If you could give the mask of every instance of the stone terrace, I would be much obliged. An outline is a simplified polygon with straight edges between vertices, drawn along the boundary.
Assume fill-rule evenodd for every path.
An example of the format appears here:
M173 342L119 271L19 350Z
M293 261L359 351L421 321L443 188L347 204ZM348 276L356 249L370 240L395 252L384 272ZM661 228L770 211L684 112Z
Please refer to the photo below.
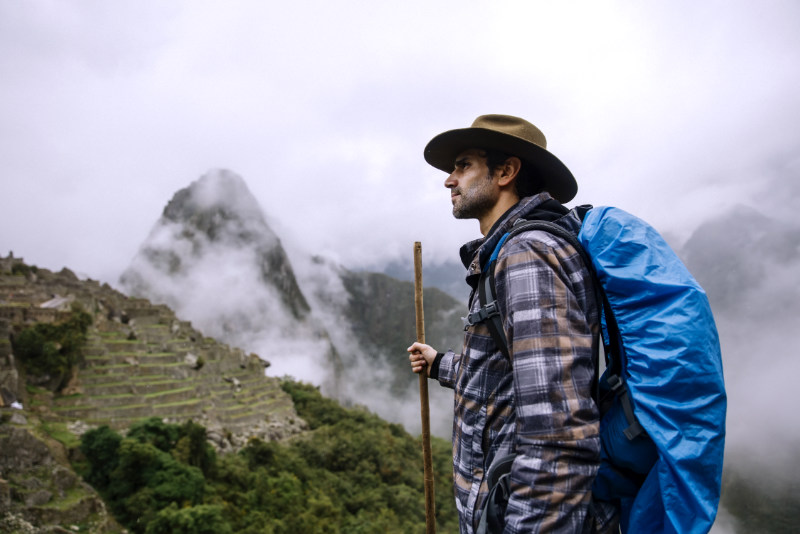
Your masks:
M169 308L142 299L130 298L110 288L90 280L81 282L68 270L55 273L40 269L27 276L0 274L0 320L16 330L39 321L52 322L66 316L69 312L57 309L42 309L40 305L58 295L79 303L95 317L84 353L85 360L61 395L53 396L47 407L39 406L42 419L71 424L80 421L91 426L105 424L122 431L135 421L154 416L176 424L190 419L204 425L214 436L227 436L216 441L222 447L240 445L251 436L267 439L280 439L300 431L305 425L297 416L290 398L281 388L277 379L265 376L265 363L257 356L204 337L187 322L178 320Z

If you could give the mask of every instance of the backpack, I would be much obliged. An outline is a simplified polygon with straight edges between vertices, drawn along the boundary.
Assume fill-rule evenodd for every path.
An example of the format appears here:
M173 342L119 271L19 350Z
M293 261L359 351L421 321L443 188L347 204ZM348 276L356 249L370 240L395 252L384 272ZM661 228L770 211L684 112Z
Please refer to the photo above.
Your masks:
M493 271L502 246L511 237L530 230L545 230L568 241L581 255L593 276L601 309L601 329L606 368L601 377L596 376L594 394L600 410L601 465L592 488L593 499L619 505L621 532L674 533L706 533L712 527L719 503L725 431L726 400L718 335L706 294L657 231L643 221L617 208L580 206L555 220L520 220L501 239L483 269L478 288L481 309L467 317L467 325L485 322L498 348L508 357L508 346L496 300ZM507 456L496 460L486 474L491 488L482 520L484 530L501 526L509 491L507 475L512 465Z

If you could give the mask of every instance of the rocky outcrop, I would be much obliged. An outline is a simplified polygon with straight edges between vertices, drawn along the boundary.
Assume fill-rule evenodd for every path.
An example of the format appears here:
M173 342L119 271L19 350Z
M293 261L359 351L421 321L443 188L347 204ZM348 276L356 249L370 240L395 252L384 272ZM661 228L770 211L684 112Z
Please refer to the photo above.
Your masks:
M0 493L0 532L29 532L33 533L74 531L95 533L122 532L121 528L108 513L100 496L76 475L66 460L66 452L61 444L51 439L35 435L33 428L27 424L19 425L6 420L7 410L0 411L0 433Z

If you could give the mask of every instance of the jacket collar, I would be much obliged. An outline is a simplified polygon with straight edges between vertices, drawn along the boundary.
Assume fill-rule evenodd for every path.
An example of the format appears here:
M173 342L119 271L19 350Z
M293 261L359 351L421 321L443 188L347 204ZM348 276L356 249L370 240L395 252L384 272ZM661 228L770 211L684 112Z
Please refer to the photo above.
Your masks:
M467 269L467 282L473 285L471 278L475 275L479 275L485 263L491 255L503 235L509 231L518 219L540 219L553 220L565 214L567 210L559 203L553 199L549 193L543 192L536 195L524 198L502 215L489 231L486 237L468 242L461 247L460 252L461 261Z

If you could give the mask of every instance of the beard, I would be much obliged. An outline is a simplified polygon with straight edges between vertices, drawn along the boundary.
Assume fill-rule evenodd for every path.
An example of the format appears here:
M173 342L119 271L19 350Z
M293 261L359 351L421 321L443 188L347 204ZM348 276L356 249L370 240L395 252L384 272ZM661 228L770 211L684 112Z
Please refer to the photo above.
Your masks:
M491 186L491 176L487 176L486 180L478 182L468 189L464 189L457 187L452 191L459 195L453 201L453 216L457 219L478 219L490 211L494 206L497 201L497 196Z

